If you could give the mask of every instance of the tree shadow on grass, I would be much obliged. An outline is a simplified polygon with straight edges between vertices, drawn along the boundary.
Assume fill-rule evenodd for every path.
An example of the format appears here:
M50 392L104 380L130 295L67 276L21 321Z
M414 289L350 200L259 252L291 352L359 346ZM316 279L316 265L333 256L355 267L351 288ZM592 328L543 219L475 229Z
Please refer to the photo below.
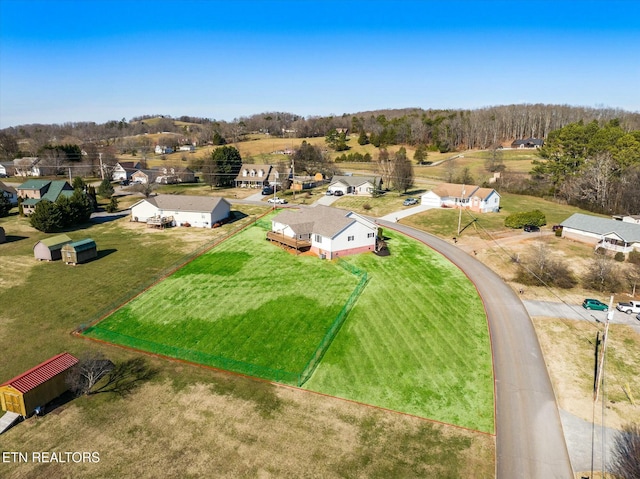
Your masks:
M88 394L110 393L114 393L124 397L129 394L143 382L151 379L158 374L157 370L149 366L144 358L138 357L116 364L106 377L99 387Z

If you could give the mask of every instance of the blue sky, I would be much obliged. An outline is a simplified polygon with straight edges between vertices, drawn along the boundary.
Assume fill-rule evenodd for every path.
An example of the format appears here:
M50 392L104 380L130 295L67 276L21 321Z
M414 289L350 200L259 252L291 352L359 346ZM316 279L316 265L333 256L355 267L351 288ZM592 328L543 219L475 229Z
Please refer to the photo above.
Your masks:
M305 116L349 113L384 108L472 108L515 103L550 103L640 111L640 0L436 1L185 0L179 1L103 0L0 0L0 128L30 123L99 122L148 114L188 115L227 120L267 111L285 111Z

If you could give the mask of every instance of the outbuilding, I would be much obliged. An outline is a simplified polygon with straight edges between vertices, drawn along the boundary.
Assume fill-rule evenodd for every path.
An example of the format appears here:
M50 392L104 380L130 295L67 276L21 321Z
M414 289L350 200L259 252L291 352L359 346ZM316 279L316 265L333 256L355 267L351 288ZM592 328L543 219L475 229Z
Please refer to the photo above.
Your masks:
M73 242L71 238L64 234L61 234L44 239L38 242L34 246L34 257L39 260L43 260L52 261L61 259L61 249L65 244Z
M66 244L61 249L62 260L67 264L73 264L73 265L86 262L97 257L97 247L95 241L89 238Z
M19 414L24 417L32 415L38 407L42 407L68 390L66 383L66 374L69 369L78 363L78 359L66 352L53 357L22 374L0 385L0 403L2 410Z

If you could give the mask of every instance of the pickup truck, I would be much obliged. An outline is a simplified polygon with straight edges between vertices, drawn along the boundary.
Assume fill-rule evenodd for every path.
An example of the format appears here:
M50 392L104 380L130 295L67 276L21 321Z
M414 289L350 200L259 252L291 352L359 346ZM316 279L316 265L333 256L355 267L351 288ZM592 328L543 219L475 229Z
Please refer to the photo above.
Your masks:
M640 313L640 301L630 301L628 302L620 302L616 307L617 310L623 312L627 314L638 313Z

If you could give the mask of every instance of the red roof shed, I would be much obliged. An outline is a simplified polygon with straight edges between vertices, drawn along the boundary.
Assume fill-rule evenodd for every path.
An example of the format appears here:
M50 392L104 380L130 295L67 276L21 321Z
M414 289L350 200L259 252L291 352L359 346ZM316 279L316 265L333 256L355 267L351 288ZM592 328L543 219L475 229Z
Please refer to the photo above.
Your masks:
M65 382L66 372L78 362L77 358L66 352L55 356L27 371L7 381L0 385L0 402L3 410L15 412L25 417L33 413L36 407L43 406L63 393L68 389Z

